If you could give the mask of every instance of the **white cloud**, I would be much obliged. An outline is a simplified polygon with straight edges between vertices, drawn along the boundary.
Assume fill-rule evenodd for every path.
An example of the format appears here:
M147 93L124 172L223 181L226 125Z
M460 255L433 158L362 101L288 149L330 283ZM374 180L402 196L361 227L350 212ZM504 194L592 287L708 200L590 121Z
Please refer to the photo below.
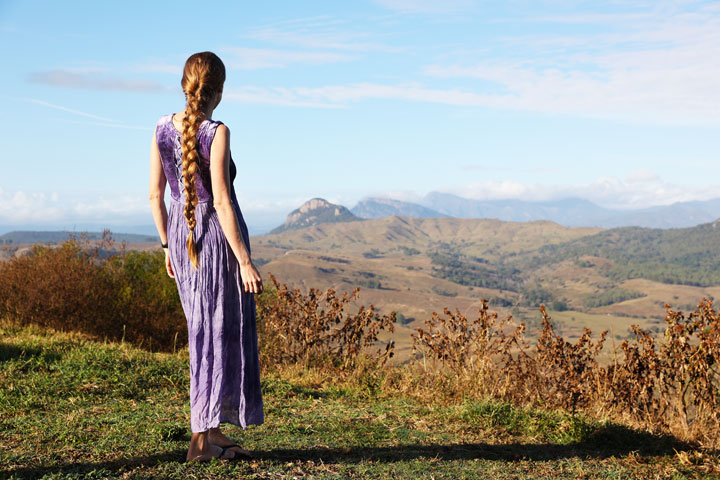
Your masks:
M648 170L639 170L622 179L611 176L600 177L590 183L582 184L557 184L553 185L543 184L527 184L508 180L479 182L455 188L439 189L468 198L483 200L515 199L529 201L546 201L567 198L582 198L607 208L624 209L637 209L660 205L668 205L679 202L700 201L717 198L720 185L713 184L686 186L669 183L663 180L656 174Z
M34 221L45 221L54 219L62 214L62 209L57 200L55 194L48 194L41 192L6 191L0 187L0 223L26 223Z
M36 83L58 87L108 91L153 92L164 92L174 90L164 85L150 80L130 80L102 73L92 69L89 71L81 71L77 69L56 69L42 72L34 72L28 75L27 80L32 83Z
M145 215L150 213L149 203L146 196L137 195L119 195L108 198L103 196L92 199L77 201L68 209L67 214L79 219L94 219L101 220L110 217L127 217Z
M0 224L10 225L15 224L44 223L55 225L65 223L95 221L113 224L127 220L135 221L145 219L150 223L151 216L148 202L145 195L132 195L126 194L98 196L85 195L81 198L75 198L55 192L31 192L18 190L14 191L5 190L0 187Z
M18 190L6 190L0 187L0 225L4 226L33 224L54 226L63 225L68 226L80 224L129 225L152 224L152 216L149 202L145 193L105 193L93 195L89 193L75 194L52 192L33 192ZM262 197L245 196L239 194L239 203L245 216L261 222L270 219L270 223L281 223L287 214L311 197L303 195L293 195L278 197Z
M654 172L648 169L642 168L627 175L625 181L630 184L637 183L653 182L657 182L661 181L660 177Z
M345 54L330 52L299 51L255 48L235 47L228 47L223 50L231 55L224 60L228 68L237 69L250 70L268 68L279 68L295 63L315 65L340 62L352 60L354 57Z

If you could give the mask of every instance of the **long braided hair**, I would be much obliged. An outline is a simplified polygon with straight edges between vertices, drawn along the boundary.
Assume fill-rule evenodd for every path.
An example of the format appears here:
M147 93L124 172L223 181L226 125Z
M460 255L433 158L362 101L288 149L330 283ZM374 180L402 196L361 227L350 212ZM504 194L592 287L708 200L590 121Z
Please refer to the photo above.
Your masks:
M225 79L225 68L220 58L211 52L200 52L189 57L185 64L181 84L186 97L185 115L182 122L182 171L186 197L184 213L189 229L189 233L186 243L189 258L193 267L198 269L198 257L194 237L194 229L196 225L195 208L198 202L196 184L196 176L199 166L199 155L196 136L200 126L206 117L205 111L209 103L217 93L221 92Z

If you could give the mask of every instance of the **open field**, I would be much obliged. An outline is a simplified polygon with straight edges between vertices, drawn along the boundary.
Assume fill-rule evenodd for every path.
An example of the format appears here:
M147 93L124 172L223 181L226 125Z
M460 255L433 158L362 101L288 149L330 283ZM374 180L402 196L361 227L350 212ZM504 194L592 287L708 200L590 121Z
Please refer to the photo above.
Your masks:
M393 338L397 347L396 361L405 361L410 353L409 334L424 325L424 321L446 307L473 318L483 298L502 316L513 315L516 321L527 323L531 336L539 320L537 305L545 303L558 329L569 339L577 339L587 327L597 335L607 329L616 342L628 337L632 324L656 334L663 330L666 302L683 311L692 311L703 298L720 297L720 286L705 286L672 284L650 279L658 265L649 262L648 278L643 278L642 264L625 277L639 274L640 278L624 278L616 271L623 266L622 255L643 259L643 241L667 250L661 256L700 259L710 266L718 260L713 245L717 235L705 226L668 233L668 247L657 246L658 231L646 229L621 229L617 232L586 228L569 228L545 221L524 223L469 219L387 217L372 221L326 224L253 238L254 257L261 259L264 274L272 273L290 286L348 291L360 286L362 303L375 305L382 312L396 311L402 315ZM699 252L682 253L684 234ZM621 245L620 252L608 251L605 243ZM438 259L453 262L451 271L438 264ZM667 266L670 272L679 267Z
M0 479L131 479L188 478L214 479L237 478L260 479L304 478L447 479L714 479L716 458L666 436L659 436L583 416L518 408L494 401L463 401L449 403L403 395L380 386L374 376L343 379L323 371L264 366L263 387L267 423L247 429L229 428L228 433L253 452L255 460L188 465L184 461L188 438L188 353L149 353L124 344L94 342L79 334L65 334L40 329L3 326L0 335Z

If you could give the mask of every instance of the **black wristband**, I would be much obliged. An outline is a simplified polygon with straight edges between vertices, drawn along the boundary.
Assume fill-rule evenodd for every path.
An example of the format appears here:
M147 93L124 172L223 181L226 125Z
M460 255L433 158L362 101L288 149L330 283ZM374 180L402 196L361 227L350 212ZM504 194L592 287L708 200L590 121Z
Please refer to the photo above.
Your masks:
M161 246L163 249L168 248L168 244L166 243L161 243Z

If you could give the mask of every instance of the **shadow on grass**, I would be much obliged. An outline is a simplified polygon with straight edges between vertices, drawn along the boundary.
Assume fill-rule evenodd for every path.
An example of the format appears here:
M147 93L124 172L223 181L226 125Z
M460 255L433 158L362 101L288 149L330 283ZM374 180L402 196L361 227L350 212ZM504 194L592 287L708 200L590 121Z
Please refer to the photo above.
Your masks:
M483 459L511 462L520 461L549 461L569 458L592 459L603 459L613 456L622 457L634 452L642 456L668 456L680 451L691 450L693 446L679 441L672 437L651 434L616 425L610 425L598 430L584 442L565 445L555 444L534 444L512 443L491 445L483 443L449 444L415 444L383 447L359 446L331 448L327 447L257 450L252 451L257 460L278 463L293 461L320 461L324 463L353 464L371 460L377 462L394 463L426 458L443 461ZM139 457L123 458L106 462L81 462L45 467L22 467L0 473L0 478L36 478L50 474L71 474L75 475L106 470L113 471L133 469L144 466L152 467L162 463L184 463L186 449L178 449L160 454Z
M12 478L25 479L36 479L44 476L51 475L55 476L63 474L76 475L81 475L91 473L97 474L99 470L118 471L122 469L127 470L139 467L151 467L163 463L180 463L184 462L187 453L187 449L176 449L176 450L152 455L136 457L122 458L113 461L97 462L78 462L48 466L26 467L4 470L0 470L0 479Z
M512 461L528 460L533 461L545 461L569 458L602 459L614 456L622 457L634 452L642 456L661 456L672 455L680 451L694 450L695 446L679 441L672 436L652 434L617 425L609 425L596 431L583 442L564 444L540 444L514 443L496 444L474 443L411 445L406 445L383 447L366 447L360 446L340 448L276 449L252 452L260 459L282 461L303 460L321 460L325 463L355 463L366 460L381 462L394 462L425 458L431 458L439 460L469 460L478 459Z
M33 347L27 346L21 347L10 344L0 343L0 362L8 361L23 358L30 358L43 356L47 362L55 362L61 359L61 355L57 353L48 351L40 347Z

